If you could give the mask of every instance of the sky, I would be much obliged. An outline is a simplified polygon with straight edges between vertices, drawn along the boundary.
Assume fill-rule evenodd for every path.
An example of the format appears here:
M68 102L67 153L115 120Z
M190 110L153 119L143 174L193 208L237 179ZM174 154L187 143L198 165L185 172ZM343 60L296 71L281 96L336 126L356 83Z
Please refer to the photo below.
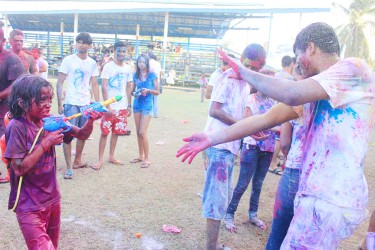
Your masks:
M301 18L299 14L274 14L272 22L272 28L270 36L270 49L266 64L276 69L281 69L281 58L285 55L294 56L292 49L293 44L296 36L300 30L309 24L316 22L325 22L335 28L341 24L345 18L341 11L340 11L332 7L332 11L328 13L311 13L303 14ZM257 28L258 30L240 31L228 30L220 43L230 49L240 53L249 43L258 43L264 46L268 44L270 21L269 19L250 19L242 23L239 27L246 27ZM346 7L348 7L351 1L344 0L335 1ZM283 2L290 7L293 7L293 1L284 0Z

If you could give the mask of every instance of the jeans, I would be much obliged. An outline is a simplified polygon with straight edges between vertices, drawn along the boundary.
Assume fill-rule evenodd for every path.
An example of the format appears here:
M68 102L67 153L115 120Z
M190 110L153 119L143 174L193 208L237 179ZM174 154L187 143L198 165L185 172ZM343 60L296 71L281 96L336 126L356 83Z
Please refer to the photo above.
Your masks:
M213 220L221 220L224 218L228 204L231 199L231 196L233 192L233 171L234 161L235 155L230 152L230 151L222 149L217 149L213 147L209 147L206 151L208 158L208 164L206 168L206 172L204 188L202 201L203 205L203 209L202 216Z
M246 144L244 144L242 148L241 157L240 168L240 172L238 182L234 190L232 198L227 210L227 215L235 216L233 215L237 209L240 200L243 194L246 190L252 178L253 178L252 189L250 198L249 213L249 218L257 215L259 200L263 182L268 170L270 164L272 159L273 152L260 151L259 147Z
M299 179L299 169L285 168L282 175L278 185L278 188L276 193L272 226L271 232L266 246L266 250L279 250L284 239L286 235L290 224L294 215L294 199L296 195L298 189Z

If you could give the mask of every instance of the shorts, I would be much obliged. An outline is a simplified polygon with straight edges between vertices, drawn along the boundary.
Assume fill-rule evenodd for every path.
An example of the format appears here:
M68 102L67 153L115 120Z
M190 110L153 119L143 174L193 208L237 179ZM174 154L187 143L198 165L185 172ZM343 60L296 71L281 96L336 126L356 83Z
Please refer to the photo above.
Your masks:
M233 191L233 171L235 155L227 150L210 147L206 151L208 158L208 164L206 168L207 169L203 194L203 208L202 215L203 217L215 220L222 220L226 213L227 208L232 197Z
M153 116L153 110L143 110L133 109L133 113L141 113L141 115L146 116Z
M286 236L280 249L312 249L316 250L327 249L337 249L342 240L351 236L362 221L366 219L366 212L357 210L340 207L326 201L310 196L300 196L296 195L294 203L294 216L290 225Z
M128 111L125 109L121 110L116 111L116 114L112 115L112 114L108 112L103 114L102 118L101 119L101 124L100 126L102 135L107 135L112 131L113 134L118 135L126 135L130 132L127 129L127 119Z
M19 225L27 245L28 249L58 249L59 238L60 232L60 213L61 215L60 201L57 202L45 208L37 211L29 212L17 212L16 214Z
M81 112L81 109L79 109L85 106L80 106L68 104L64 104L64 108L63 115L64 113L65 117L69 117L70 116ZM88 118L84 117L85 116L81 116L77 118L75 118L69 121L71 124L80 128L87 122Z

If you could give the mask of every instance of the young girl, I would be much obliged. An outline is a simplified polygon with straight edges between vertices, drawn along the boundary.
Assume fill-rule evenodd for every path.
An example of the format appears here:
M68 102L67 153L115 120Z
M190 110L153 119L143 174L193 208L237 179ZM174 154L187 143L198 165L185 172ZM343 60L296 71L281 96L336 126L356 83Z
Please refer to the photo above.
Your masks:
M16 212L17 219L27 245L28 249L58 249L60 222L60 194L56 178L56 158L54 146L63 142L68 143L75 137L85 141L93 131L93 121L102 116L94 111L90 113L91 116L82 128L72 126L69 132L63 133L63 128L52 132L42 131L43 123L42 119L50 116L50 112L53 95L52 85L43 78L32 75L26 75L18 78L13 84L8 103L12 119L6 129L6 146L5 157L11 162L10 171L11 178L10 182L11 186L8 208Z
M138 145L139 149L139 157L131 161L131 163L141 162L141 167L145 168L149 167L150 163L149 156L149 145L148 141L147 132L151 118L153 114L153 95L159 95L159 84L157 76L153 73L149 71L149 59L147 55L142 54L138 57L136 65L136 72L133 77L134 84L133 95L134 96L133 111L137 134Z

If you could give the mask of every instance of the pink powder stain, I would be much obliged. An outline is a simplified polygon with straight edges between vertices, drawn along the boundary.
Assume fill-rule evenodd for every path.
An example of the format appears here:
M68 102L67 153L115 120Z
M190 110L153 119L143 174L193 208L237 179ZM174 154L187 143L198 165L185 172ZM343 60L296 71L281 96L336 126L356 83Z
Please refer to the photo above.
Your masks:
M225 182L227 180L227 176L226 167L222 165L220 165L217 171L217 177L218 181Z
M276 198L274 206L273 214L273 218L277 218L277 213L281 208L281 203L279 197L278 199L279 195L280 194L275 194L277 195Z

